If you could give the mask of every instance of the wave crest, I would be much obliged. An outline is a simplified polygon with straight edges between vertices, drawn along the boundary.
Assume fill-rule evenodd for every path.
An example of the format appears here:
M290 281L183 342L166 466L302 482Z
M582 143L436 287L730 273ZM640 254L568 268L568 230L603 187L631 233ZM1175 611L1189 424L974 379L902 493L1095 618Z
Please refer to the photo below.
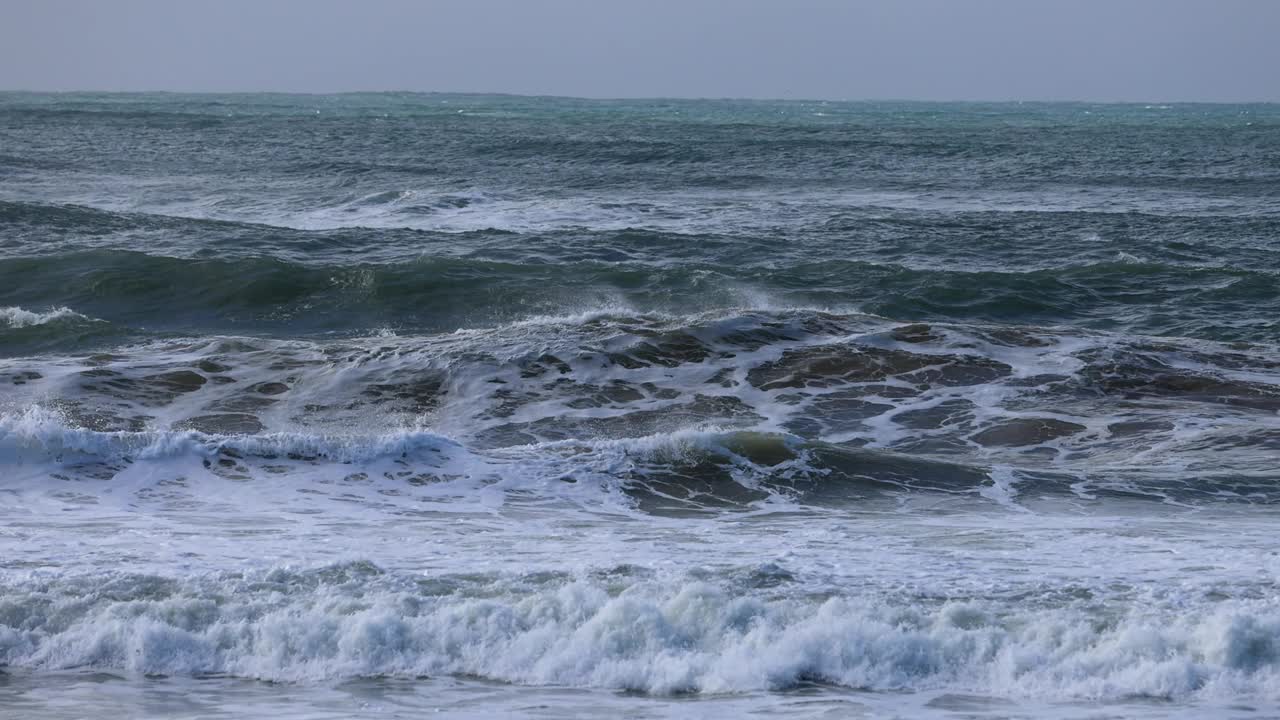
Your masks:
M69 577L4 587L9 621L0 630L0 659L13 666L43 669L96 668L165 675L221 674L274 681L309 681L356 677L471 676L524 684L625 689L657 694L726 693L784 689L815 682L876 691L938 689L1059 699L1186 698L1241 695L1280 699L1280 610L1273 601L1238 601L1190 609L1161 603L1145 608L1123 603L1108 622L1084 604L1020 609L992 601L932 602L915 599L783 598L711 582L630 583L618 594L599 581L565 576L516 593L500 580L412 579L363 562L300 573L286 570L178 581L152 576ZM97 584L111 592L85 592Z
M62 321L71 320L89 322L93 319L64 306L56 307L45 312L38 312L29 310L16 306L0 307L0 325L6 325L11 328L24 328L42 325Z
M66 463L73 454L100 461L125 460L160 460L186 455L205 458L228 454L268 459L283 458L340 463L357 463L389 458L421 458L453 452L461 447L456 443L435 433L407 430L373 436L290 433L219 435L190 430L166 431L98 431L68 426L60 414L36 405L15 414L0 415L0 452L30 459L34 456Z

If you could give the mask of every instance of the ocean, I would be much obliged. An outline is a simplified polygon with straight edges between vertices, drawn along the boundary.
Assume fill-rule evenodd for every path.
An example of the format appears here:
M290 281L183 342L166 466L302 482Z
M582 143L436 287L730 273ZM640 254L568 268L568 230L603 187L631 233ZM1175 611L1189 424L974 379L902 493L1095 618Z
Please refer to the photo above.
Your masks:
M1280 105L594 100L450 94L239 95L0 93L0 717L246 718L541 717L1277 718L1280 701Z

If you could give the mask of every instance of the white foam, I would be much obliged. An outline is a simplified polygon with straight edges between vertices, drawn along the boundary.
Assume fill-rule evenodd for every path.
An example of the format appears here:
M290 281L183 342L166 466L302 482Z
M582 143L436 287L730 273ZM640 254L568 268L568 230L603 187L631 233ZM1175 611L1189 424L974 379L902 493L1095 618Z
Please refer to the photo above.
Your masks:
M638 229L670 233L743 234L775 235L779 227L801 230L812 227L814 219L899 210L933 212L1055 212L1183 214L1199 216L1235 216L1275 212L1275 208L1181 190L1130 188L1121 199L1114 193L1086 187L1065 187L1048 196L1044 192L984 189L979 192L895 192L866 188L843 188L837 191L808 189L794 192L748 190L654 191L628 194L587 192L566 197L492 187L449 193L435 186L365 186L337 196L329 189L320 190L321 201L299 208L297 184L244 192L228 189L212 195L204 188L169 179L144 181L134 178L124 185L119 176L86 176L78 184L33 188L7 195L13 200L70 203L107 211L152 213L174 217L257 223L304 230L327 230L349 228L410 229L453 234L492 230L527 233L586 230L605 232Z
M71 578L53 577L6 587L5 622L0 628L0 659L13 666L38 669L93 668L168 675L221 674L277 681L304 681L377 676L408 677L462 674L521 684L630 689L653 693L728 693L781 689L812 680L867 690L939 690L1065 700L1146 697L1180 700L1222 697L1260 702L1280 701L1280 607L1274 599L1185 606L1119 603L1104 614L1083 604L1024 609L985 601L934 603L846 596L821 599L792 598L702 581L636 582L617 592L593 580L565 579L531 589L500 581L445 595L421 592L413 578L381 575L373 567L335 568L329 578L280 570L246 576L178 581L135 576Z
M890 331L896 324L869 316L839 314L835 326L809 325L818 309L734 309L681 316L638 312L608 305L565 315L536 317L499 326L428 337L389 336L325 343L232 338L200 341L163 341L114 350L111 360L91 365L76 357L42 360L37 377L27 380L28 360L1 360L0 370L21 381L3 402L2 452L34 462L50 462L59 453L138 460L180 456L208 458L224 449L253 455L304 456L332 464L389 460L406 452L420 460L436 442L444 455L478 457L461 448L513 443L530 445L489 454L471 470L488 475L492 458L501 457L505 474L517 463L554 477L573 470L550 440L570 437L569 444L590 445L603 465L612 462L607 436L638 443L688 432L744 431L793 434L890 450L916 441L963 440L985 427L1009 420L1051 419L1081 425L1085 430L1031 446L968 446L961 463L1091 473L1146 473L1174 477L1224 463L1213 448L1229 444L1235 434L1271 431L1277 418L1216 405L1197 420L1157 405L1108 413L1068 396L1046 405L1043 390L1016 382L1038 376L1062 376L1069 387L1089 367L1103 368L1109 354L1156 353L1160 362L1189 371L1275 385L1275 372L1265 368L1265 349L1232 350L1232 368L1209 368L1202 357L1225 350L1219 344L1196 342L1179 353L1143 349L1143 338L1131 341L1104 334L1026 329L1038 342L1023 346L986 338L987 328L933 324L931 340L907 343ZM812 384L763 390L748 374L791 351L817 347L903 351L923 356L977 356L1009 365L1009 378L971 384L938 384L918 390L908 381L815 378ZM265 432L254 436L213 436L180 428L216 426L217 418L191 422L246 400L264 403L250 410ZM671 336L681 343L690 335L708 351L670 363L619 363L612 357ZM868 388L861 400L886 409L871 417L824 417L826 397L861 385L905 387L905 395ZM86 415L99 410L115 427L151 427L143 433L95 433L32 405L62 399ZM1269 473L1265 444L1234 450L1222 472ZM962 407L962 422L931 429L900 421L909 413L934 410L948 402ZM184 392L168 393L161 373L201 373L208 381ZM1151 419L1157 427L1133 439L1117 438L1108 428L1113 422ZM770 340L756 348L732 340L765 329ZM254 387L283 382L288 389L264 399ZM985 489L992 501L1017 503L997 484ZM795 423L815 418L826 424L816 431ZM604 395L619 386L630 394L623 401ZM208 361L226 368L201 370Z
M63 463L71 453L104 460L133 459L155 461L186 455L207 458L226 452L262 457L298 457L340 463L368 462L377 459L454 453L461 447L449 439L430 432L406 430L371 436L294 433L272 433L257 435L218 435L192 431L103 432L68 426L60 414L38 405L10 414L0 414L0 460L56 459Z
M985 485L978 489L979 494L1003 506L1025 512L1029 512L1016 502L1018 477L1012 468L1000 464L992 467L989 473L990 485Z
M91 319L64 306L55 308L45 312L37 312L28 310L15 306L0 307L0 324L7 325L12 328L22 328L42 325L62 320L73 319L86 321Z

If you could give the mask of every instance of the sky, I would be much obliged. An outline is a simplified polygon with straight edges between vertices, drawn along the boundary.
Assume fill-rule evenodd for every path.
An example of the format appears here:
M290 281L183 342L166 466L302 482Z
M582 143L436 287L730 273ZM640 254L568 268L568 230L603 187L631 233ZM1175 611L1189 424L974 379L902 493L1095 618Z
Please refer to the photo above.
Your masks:
M0 90L339 91L368 90L484 92L592 97L709 97L814 99L1185 101L1280 101L1280 0L0 0Z

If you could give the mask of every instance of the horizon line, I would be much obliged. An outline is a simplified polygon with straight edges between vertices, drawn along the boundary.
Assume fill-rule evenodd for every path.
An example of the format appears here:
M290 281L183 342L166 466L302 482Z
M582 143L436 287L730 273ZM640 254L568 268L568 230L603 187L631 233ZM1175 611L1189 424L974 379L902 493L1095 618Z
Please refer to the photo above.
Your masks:
M361 95L435 95L572 100L600 102L644 101L802 103L834 103L1035 104L1149 105L1280 105L1280 99L1191 100L1149 99L1123 100L1106 100L1073 98L1037 99L1016 98L994 99L957 98L947 99L898 97L826 98L786 98L765 96L653 95L590 96L547 93L530 93L486 91L378 89L318 91L292 90L181 90L164 89L128 90L77 89L63 90L41 90L18 88L0 88L0 94L63 95L89 94L108 95L276 95L318 97Z

